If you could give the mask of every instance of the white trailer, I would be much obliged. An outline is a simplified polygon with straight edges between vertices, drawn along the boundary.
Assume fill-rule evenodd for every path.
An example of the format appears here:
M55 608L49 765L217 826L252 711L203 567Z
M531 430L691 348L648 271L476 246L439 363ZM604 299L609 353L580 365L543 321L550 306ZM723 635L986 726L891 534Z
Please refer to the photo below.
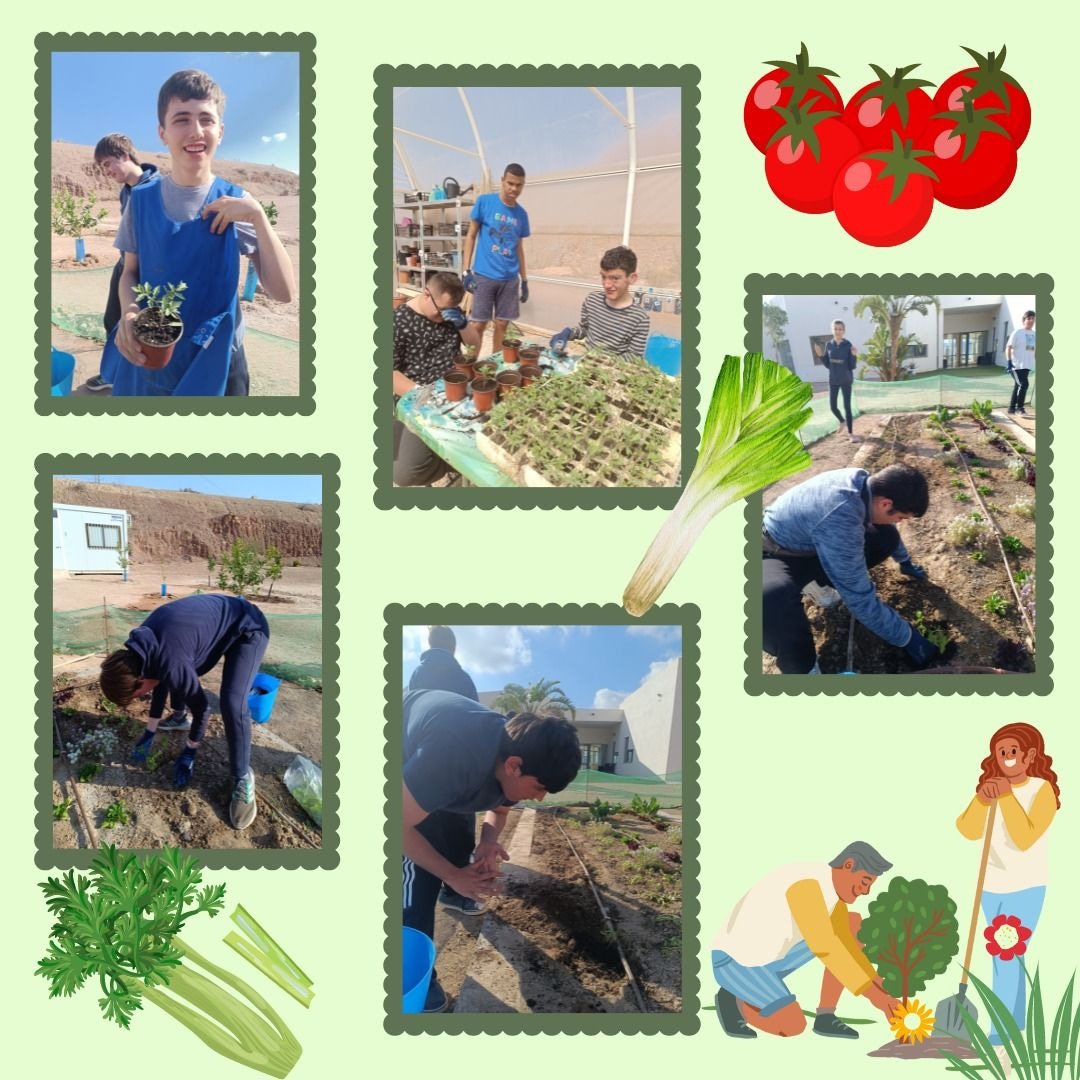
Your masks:
M53 571L66 571L72 574L111 574L124 575L125 571L121 561L127 557L129 541L130 517L126 510L82 505L54 504L53 509Z

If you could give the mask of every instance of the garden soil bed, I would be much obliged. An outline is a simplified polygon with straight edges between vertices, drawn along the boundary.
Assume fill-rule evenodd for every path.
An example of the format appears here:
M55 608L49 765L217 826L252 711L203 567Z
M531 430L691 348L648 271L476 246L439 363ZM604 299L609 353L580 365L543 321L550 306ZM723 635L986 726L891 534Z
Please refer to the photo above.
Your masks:
M965 461L970 470L987 470L975 483L989 486L982 508L955 453L942 448L925 414L900 414L892 416L876 435L859 444L851 464L873 472L896 461L916 465L928 476L931 503L923 518L906 520L899 529L913 560L927 571L927 580L918 583L901 575L892 559L870 571L880 598L910 622L920 613L926 629L945 632L958 648L950 664L958 671L974 667L1025 672L1035 671L1035 662L1009 580L1020 569L1034 574L1036 522L1009 509L1017 501L1034 499L1035 488L1011 476L1005 466L1017 453L991 445L967 413L954 419L950 432L971 450ZM842 602L822 611L808 598L805 602L823 674L847 669L850 614ZM954 546L947 538L947 529L954 518L974 512L992 516L1003 534L1017 538L1021 548L1005 562L989 531L979 561L971 557L976 548ZM855 622L853 670L862 673L907 673L913 669L902 649L891 646ZM989 613L983 606L994 593L1007 605L1001 614ZM763 654L764 673L777 673L773 658ZM1017 643L1022 648L1001 652L1002 641ZM765 495L766 505L780 493L771 489ZM838 465L814 463L813 472ZM813 473L803 471L795 479L801 482ZM959 494L967 494L971 501L958 501Z
M586 811L537 812L528 872L507 877L505 894L493 899L483 920L440 913L435 930L440 949L437 962L441 985L455 997L465 977L482 922L502 940L517 938L519 943L509 960L528 989L524 1006L536 1013L639 1012L639 1008L622 966L615 940L606 926L584 873L559 828L560 824L587 867L602 898L649 1012L677 1012L682 1006L682 886L680 830L664 829L628 814L613 815L606 824L591 824ZM458 921L462 928L448 940L446 925ZM632 853L627 838L639 846ZM511 811L512 823L520 812Z
M322 729L322 694L282 682L269 724L253 726L252 767L255 773L258 815L252 827L239 833L227 822L230 781L226 743L217 703L220 669L201 678L213 709L190 786L179 792L172 787L172 767L186 742L185 732L160 733L154 741L160 757L154 770L128 762L130 752L141 732L148 712L148 698L122 710L104 701L96 680L97 670L80 670L77 676L54 676L54 717L66 747L90 729L105 728L115 732L118 749L101 760L102 769L88 781L74 780L87 759L71 770L62 757L53 757L53 805L74 797L74 782L100 842L128 849L154 849L169 845L191 849L262 848L276 849L321 847L321 832L295 802L283 782L284 773L298 751L321 765ZM76 801L53 826L53 848L68 849L92 846ZM129 823L104 829L105 809L121 800L129 818Z

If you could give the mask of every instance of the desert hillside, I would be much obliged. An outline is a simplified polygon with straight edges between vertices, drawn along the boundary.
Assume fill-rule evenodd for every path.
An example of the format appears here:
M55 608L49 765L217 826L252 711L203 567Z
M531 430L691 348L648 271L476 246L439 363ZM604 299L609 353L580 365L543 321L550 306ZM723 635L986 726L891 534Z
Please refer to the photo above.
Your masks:
M322 509L320 505L237 498L200 493L164 491L105 483L95 483L56 478L53 482L53 499L56 503L98 506L126 510L130 513L132 550L134 559L171 560L189 558L204 559L210 554L217 555L239 538L260 547L275 545L287 559L320 557L322 552Z
M85 146L53 140L51 170L53 191L69 190L81 198L94 191L100 198L116 198L117 186L94 163L92 146ZM282 168L220 159L214 159L214 174L239 185L260 200L300 194L300 177ZM170 160L168 154L140 150L138 154L141 163L155 164L164 173L170 173Z

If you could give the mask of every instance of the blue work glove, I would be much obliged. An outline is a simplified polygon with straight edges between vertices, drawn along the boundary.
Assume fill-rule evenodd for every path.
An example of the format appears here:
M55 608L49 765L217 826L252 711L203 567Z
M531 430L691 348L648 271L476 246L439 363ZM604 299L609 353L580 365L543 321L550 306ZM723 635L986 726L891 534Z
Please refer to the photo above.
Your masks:
M1006 368L1007 373L1011 373L1014 369L1014 365L1012 360L1008 358Z
M520 303L527 303L529 298L529 289L527 280L523 278L521 279L520 296Z
M130 760L135 763L140 764L145 764L150 753L152 744L156 733L146 730L136 743L130 754Z
M903 647L917 669L927 668L940 658L941 654L936 646L912 627L910 641Z
M196 752L194 748L186 747L175 762L173 782L175 789L184 789L190 781L193 771Z
M926 579L926 571L919 565L914 563L909 558L899 564L900 572L905 575L918 581L922 581Z
M572 333L572 328L566 327L551 338L549 342L549 347L557 353L564 353L566 349Z
M456 330L461 331L467 326L467 318L458 306L442 309L441 316L443 321L453 326Z
M476 275L470 270L466 270L462 276L462 284L466 291L470 293L474 293L477 286Z

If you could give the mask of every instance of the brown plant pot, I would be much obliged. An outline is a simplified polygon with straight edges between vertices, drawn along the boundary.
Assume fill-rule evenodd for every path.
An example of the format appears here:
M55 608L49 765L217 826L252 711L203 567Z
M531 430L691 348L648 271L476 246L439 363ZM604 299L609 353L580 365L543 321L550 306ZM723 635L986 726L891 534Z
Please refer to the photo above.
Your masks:
M474 376L473 362L466 357L461 356L454 362L454 371L465 374L470 381Z
M498 385L500 399L515 390L521 387L522 383L522 378L519 372L503 370L496 377L496 382Z
M410 281L410 272L407 270L399 270L398 275L398 281L402 284L408 284Z
M473 365L474 372L474 376L479 379L484 378L494 379L498 366L495 361L487 360L475 361Z
M411 254L407 256L407 265L413 267L419 266L420 262L418 255L411 255Z
M521 345L521 339L513 338L503 338L502 349L504 363L508 364L517 363L518 351Z
M488 413L494 405L498 386L494 379L488 378L478 378L473 380L470 386L474 405L478 413Z
M518 353L518 360L523 365L538 365L541 353L540 348L532 345L519 348Z
M444 376L445 395L448 401L455 402L464 400L469 379L466 373L453 369Z
M148 341L144 335L146 321L143 316L147 314L145 309L135 320L134 328L134 335L139 344L145 359L144 367L151 369L162 369L170 362L176 345L183 335L183 325L171 328L175 334L174 340L166 344L162 344L158 341Z
M542 371L540 366L523 364L519 370L522 382L521 383L522 387L530 385L534 381L539 380L542 376Z

